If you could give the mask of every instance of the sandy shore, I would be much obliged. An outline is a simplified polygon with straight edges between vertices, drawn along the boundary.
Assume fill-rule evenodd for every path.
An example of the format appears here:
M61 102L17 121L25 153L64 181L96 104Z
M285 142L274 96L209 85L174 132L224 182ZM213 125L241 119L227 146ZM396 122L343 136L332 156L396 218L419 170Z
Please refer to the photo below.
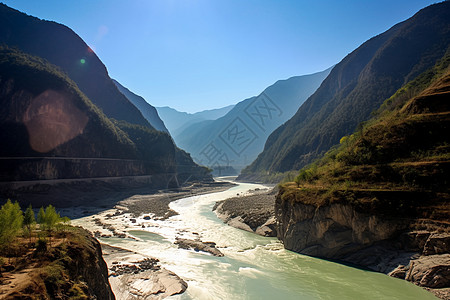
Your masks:
M276 220L274 214L275 197L276 193L273 189L251 190L249 193L217 202L213 209L219 218L227 224L236 228L256 233L263 236L276 236L275 225Z

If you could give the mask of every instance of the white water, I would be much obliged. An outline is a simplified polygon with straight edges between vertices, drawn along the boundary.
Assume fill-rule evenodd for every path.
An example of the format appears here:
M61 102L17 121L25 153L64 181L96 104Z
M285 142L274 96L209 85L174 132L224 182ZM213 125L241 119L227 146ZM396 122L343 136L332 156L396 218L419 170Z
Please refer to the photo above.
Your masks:
M170 207L180 214L164 221L146 221L141 218L127 229L129 234L139 239L103 238L102 242L158 258L164 267L174 272L188 282L189 287L185 293L174 298L185 299L403 299L436 299L432 294L408 282L377 273L362 270L298 254L285 250L280 242L274 238L266 238L231 227L222 223L211 210L215 202L263 186L252 184L241 184L223 192L185 198L171 203ZM205 253L179 249L173 244L176 236L191 238L200 237L202 241L212 241L217 243L217 247L224 253L226 257L215 257ZM80 225L95 230L91 217L74 220L74 225ZM143 223L147 228L141 229Z

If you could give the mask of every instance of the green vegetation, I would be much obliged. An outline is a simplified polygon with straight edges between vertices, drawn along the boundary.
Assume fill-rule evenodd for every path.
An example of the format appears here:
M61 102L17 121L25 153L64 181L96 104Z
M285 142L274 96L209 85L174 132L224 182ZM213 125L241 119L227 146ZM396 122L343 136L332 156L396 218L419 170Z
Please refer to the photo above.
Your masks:
M55 232L62 233L65 229L63 225L68 226L70 221L69 217L61 217L54 207L50 205L45 208L41 207L37 216L38 229L35 228L36 221L34 212L31 205L23 213L18 202L13 203L8 199L6 203L0 207L0 254L11 255L10 250L15 243L23 237L28 237L31 246L31 240L33 236L39 236L39 240L44 240L48 237L50 238Z
M0 283L5 276L10 280L18 280L15 285L22 290L11 289L6 297L10 297L32 299L38 294L45 299L89 299L93 288L87 286L85 276L91 276L95 279L95 274L85 275L79 265L92 265L93 270L98 268L98 263L94 258L95 247L92 246L87 232L82 229L70 226L68 217L61 218L54 207L50 205L45 208L41 207L37 216L38 225L36 229L35 213L30 205L23 214L18 203L8 200L0 209ZM36 243L31 242L32 237L37 238ZM17 278L14 274L21 274ZM50 237L54 240L50 243Z
M340 144L332 148L320 159L300 170L293 182L282 184L280 188L281 199L318 206L335 202L351 204L361 211L393 216L409 217L448 221L450 212L449 200L450 156L450 142L448 133L450 128L450 106L448 102L450 95L450 50L446 55L431 68L401 88L391 97L387 99L371 120L360 125L356 133L340 138Z
M380 107L386 99L390 98L382 107L380 113L390 111L397 107L401 107L403 102L418 94L432 80L440 76L445 68L445 60L439 61L443 68L438 67L414 81L411 80L435 65L445 54L450 43L450 37L447 29L449 25L450 2L446 1L425 8L409 19L392 27L387 31L369 40L356 49L336 65L314 94L303 104L291 119L272 133L267 140L264 150L252 164L241 172L245 179L266 172L274 173L300 169L321 157L344 136L349 135L356 130L359 123L369 120L372 112ZM369 158L364 156L377 153L360 153L362 159ZM404 84L410 82L409 86Z

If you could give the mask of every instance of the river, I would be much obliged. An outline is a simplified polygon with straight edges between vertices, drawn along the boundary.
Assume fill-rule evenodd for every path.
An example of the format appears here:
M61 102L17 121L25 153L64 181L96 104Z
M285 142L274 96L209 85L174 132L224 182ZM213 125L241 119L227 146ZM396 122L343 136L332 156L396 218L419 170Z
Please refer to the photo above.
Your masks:
M241 183L226 191L210 194L189 197L172 202L169 206L180 214L163 221L148 221L146 228L142 229L136 225L127 227L128 233L138 239L103 238L101 242L117 246L160 259L162 266L176 273L188 283L189 287L185 293L171 298L178 299L328 299L437 299L430 293L408 282L390 277L383 274L362 270L339 264L298 254L285 250L277 239L263 237L228 226L218 219L212 209L216 202L256 188L265 188L261 185ZM225 256L215 257L208 254L180 249L174 243L176 236L191 238L199 237L204 241L214 241ZM74 224L90 228L92 217L73 220ZM135 224L145 224L146 220L140 217Z

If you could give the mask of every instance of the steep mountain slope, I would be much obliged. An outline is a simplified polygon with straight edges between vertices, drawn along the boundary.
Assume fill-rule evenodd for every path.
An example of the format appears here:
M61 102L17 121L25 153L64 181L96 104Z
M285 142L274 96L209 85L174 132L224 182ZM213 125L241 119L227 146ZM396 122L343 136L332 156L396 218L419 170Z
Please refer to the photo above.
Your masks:
M330 69L318 73L302 76L298 76L278 81L264 90L259 96L250 98L240 102L228 113L223 117L213 121L206 121L189 126L175 138L177 145L192 154L195 161L213 168L230 167L240 170L254 159L261 151L268 135L276 128L291 117L298 108L319 86L329 73Z
M241 173L243 178L269 172L282 172L299 169L318 157L339 141L341 137L354 131L359 123L368 119L372 111L404 84L432 66L445 52L450 42L450 1L428 6L409 19L396 25L387 31L369 40L347 56L335 67L317 91L302 105L293 118L273 132L268 139L263 151L253 163Z
M222 108L207 110L191 114L192 113L181 112L169 107L158 107L156 108L163 121L164 121L171 134L175 138L182 131L187 127L195 123L207 120L215 120L223 116L231 110L235 105L231 105Z
M85 95L109 117L119 120L124 120L130 123L151 127L147 121L140 112L116 87L108 75L106 68L96 55L77 34L65 26L54 22L44 21L17 11L3 4L0 4L0 44L4 44L10 47L16 47L27 53L41 57L58 66L74 81Z
M165 132L169 133L164 123L160 118L156 109L156 108L151 105L142 97L135 94L120 84L120 83L113 79L114 83L121 93L127 97L127 99L137 107L147 121L156 129Z
M446 288L448 298L450 285L448 274L450 270L449 240L450 236L450 145L450 46L446 55L431 69L423 73L400 89L381 106L375 119L371 120L352 135L342 138L340 147L331 150L320 160L301 170L295 182L281 184L275 207L278 237L283 241L286 248L301 253L331 259L337 259L364 266L402 278L428 288Z
M143 126L115 121L116 125L102 113L78 88L70 79L55 66L40 58L7 48L0 48L0 141L0 155L2 159L0 174L0 181L47 179L68 179L92 177L136 176L155 174L176 174L175 148L169 135Z
M183 182L188 177L203 180L212 180L206 169L195 164L190 157L180 153L167 133L157 132L143 116L139 110L120 92L109 77L105 67L95 54L73 31L62 25L53 22L43 21L27 15L0 4L0 43L44 58L55 65L47 68L53 70L49 73L56 72L69 84L53 82L46 74L47 81L40 81L35 75L40 72L33 69L39 65L35 63L27 66L31 70L22 81L17 78L13 79L24 84L12 92L8 85L4 86L4 101L15 101L12 112L4 111L14 120L12 124L7 121L5 126L11 126L18 130L17 138L10 134L6 156L48 157L32 163L39 167L32 168L25 161L4 160L3 165L7 170L2 180L44 179L100 177L145 175L148 181L150 174L169 173L172 179L162 178L160 182L154 178L150 185L176 185L177 158L183 159L182 171L178 175ZM84 144L79 143L87 132L82 130L86 121L81 112L78 116L71 114L72 106L65 107L66 95L45 94L35 109L39 109L47 100L52 104L45 108L48 118L56 118L57 122L52 125L47 122L40 127L35 124L29 128L35 127L43 129L30 137L30 146L25 140L25 133L21 118L31 98L36 97L35 91L50 89L54 86L70 86L77 90L76 94L83 94L82 98L93 98L88 106L99 112L98 106L106 115L101 114L107 128L115 132L128 144L127 149L108 141L109 132L97 127L88 132L98 138L89 140ZM50 158L54 156L95 158L95 160L61 160ZM5 69L4 78L17 73L14 66ZM50 125L56 128L51 135L44 132ZM62 105L65 115L59 115L61 107L52 107L52 105ZM21 91L31 91L29 95L22 99ZM71 115L70 124L65 124L63 119ZM59 126L65 127L70 133L62 132ZM125 162L113 159L131 159ZM43 61L36 57L28 60ZM195 173L185 174L186 170L190 170ZM114 125L108 117L116 120ZM21 164L23 169L13 167ZM72 121L75 125L80 127L72 128ZM90 127L88 122L85 129Z

